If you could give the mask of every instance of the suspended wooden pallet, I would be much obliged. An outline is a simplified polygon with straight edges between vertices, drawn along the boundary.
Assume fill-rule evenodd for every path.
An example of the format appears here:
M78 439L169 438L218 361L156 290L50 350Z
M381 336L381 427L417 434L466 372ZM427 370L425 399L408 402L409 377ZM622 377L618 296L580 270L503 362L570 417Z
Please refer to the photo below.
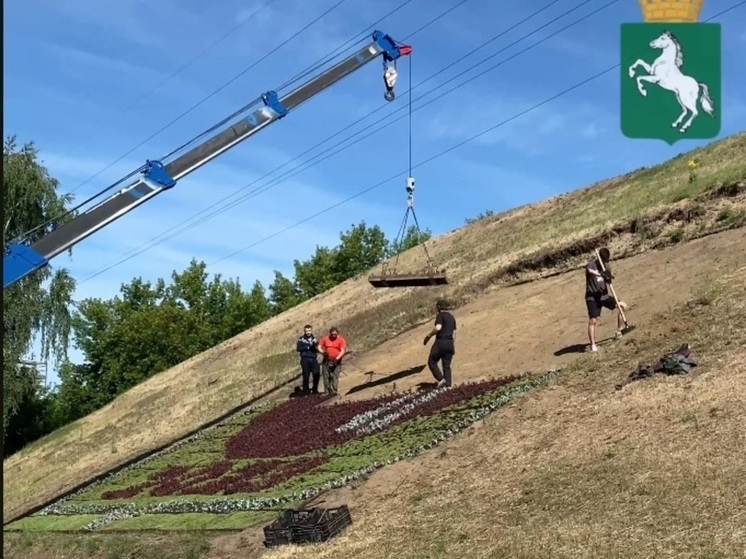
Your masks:
M448 284L448 280L445 271L441 271L435 268L430 268L420 273L415 273L403 274L385 271L379 275L371 275L368 279L369 283L375 288L393 288L416 287L423 287L444 285Z

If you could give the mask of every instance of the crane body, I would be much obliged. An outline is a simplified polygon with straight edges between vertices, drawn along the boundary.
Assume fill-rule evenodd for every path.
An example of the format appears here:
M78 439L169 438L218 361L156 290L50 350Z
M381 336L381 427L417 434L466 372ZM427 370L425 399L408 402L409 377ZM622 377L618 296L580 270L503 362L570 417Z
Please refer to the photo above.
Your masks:
M128 186L32 243L21 242L11 243L5 247L3 270L4 289L37 270L47 266L50 260L157 195L174 187L179 180L259 131L273 122L282 118L290 111L381 55L385 65L411 53L411 47L399 44L388 35L376 30L372 35L372 42L281 98L275 91L268 91L261 96L263 106L167 164L157 160L148 160L142 169L140 177ZM385 99L393 100L392 87L387 81Z

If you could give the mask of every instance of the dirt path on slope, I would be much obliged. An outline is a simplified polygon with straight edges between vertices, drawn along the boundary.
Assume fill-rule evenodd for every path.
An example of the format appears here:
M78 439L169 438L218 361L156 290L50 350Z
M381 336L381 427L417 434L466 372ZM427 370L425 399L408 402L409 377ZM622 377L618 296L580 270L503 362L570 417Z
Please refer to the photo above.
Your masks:
M496 375L500 376L531 371L538 372L564 366L582 353L587 342L583 270L579 270L559 276L513 287L497 289L454 311L458 326L455 357L452 365L455 383ZM742 228L707 237L661 251L650 251L628 259L612 263L618 296L630 305L627 321L637 326L623 341L647 335L646 325L654 315L686 299L695 288L746 263L746 229ZM340 393L345 398L368 398L375 394L391 391L395 384L396 390L405 390L434 380L426 366L429 347L424 347L422 341L432 324L428 324L405 333L376 350L357 356L348 363L340 380ZM613 338L616 325L615 314L604 310L597 332L597 341ZM599 351L613 351L615 341L610 340L600 345Z

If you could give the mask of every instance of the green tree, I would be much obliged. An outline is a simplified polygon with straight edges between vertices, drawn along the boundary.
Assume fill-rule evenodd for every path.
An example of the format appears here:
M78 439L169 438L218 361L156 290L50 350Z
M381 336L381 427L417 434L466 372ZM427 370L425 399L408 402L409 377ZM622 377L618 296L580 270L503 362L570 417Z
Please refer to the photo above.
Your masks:
M363 273L381 262L386 256L389 246L385 235L379 226L368 227L364 220L361 223L340 234L340 242L335 261L335 274L336 284Z
M52 409L54 399L44 384L42 376L34 366L28 366L25 374L30 378L35 378L33 389L24 392L19 402L15 413L8 419L6 439L3 446L3 454L5 458L23 448L28 442L33 441L45 435L54 429Z
M183 271L172 273L170 285L161 278L153 284L136 278L120 287L120 295L108 300L89 298L79 304L74 319L75 343L85 355L86 363L63 368L60 372L61 384L57 392L54 410L58 424L71 421L101 407L123 392L153 375L178 364L271 317L272 309L260 282L255 282L249 292L244 292L238 280L225 280L219 275L210 278L204 263L193 259Z
M71 319L69 307L76 284L65 269L58 269L53 273L49 267L31 274L5 289L3 299L3 426L4 440L9 421L32 391L37 390L38 380L31 368L19 366L20 360L28 354L36 341L40 341L41 351L40 359L54 364L66 360L70 337ZM14 135L4 141L3 158L3 246L18 239L33 243L73 217L66 208L72 197L58 195L58 182L49 175L47 169L38 161L38 152L31 142L19 148Z
M285 276L280 272L275 270L273 282L269 285L269 298L273 314L279 314L295 306L303 301L302 294L296 283Z
M309 299L334 287L338 282L337 265L337 261L339 253L337 249L332 249L317 246L315 253L310 259L302 262L298 260L294 260L295 276L295 283L303 300Z
M390 257L418 246L431 238L431 233L429 229L422 231L415 225L411 225L407 230L402 239L393 241L391 242L387 251L387 256Z

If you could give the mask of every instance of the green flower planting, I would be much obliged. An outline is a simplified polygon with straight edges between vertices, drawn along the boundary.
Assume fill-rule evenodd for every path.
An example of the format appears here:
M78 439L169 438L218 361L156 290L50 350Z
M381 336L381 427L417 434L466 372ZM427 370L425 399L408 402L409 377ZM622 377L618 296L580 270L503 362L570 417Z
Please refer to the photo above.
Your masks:
M145 515L170 514L235 514L291 505L368 475L375 469L412 456L439 443L512 400L514 396L546 383L555 371L539 375L513 376L428 391L389 394L366 400L329 404L325 396L311 396L252 408L88 487L81 491L42 510L38 515L99 515L85 526L87 530L142 524L132 519Z

